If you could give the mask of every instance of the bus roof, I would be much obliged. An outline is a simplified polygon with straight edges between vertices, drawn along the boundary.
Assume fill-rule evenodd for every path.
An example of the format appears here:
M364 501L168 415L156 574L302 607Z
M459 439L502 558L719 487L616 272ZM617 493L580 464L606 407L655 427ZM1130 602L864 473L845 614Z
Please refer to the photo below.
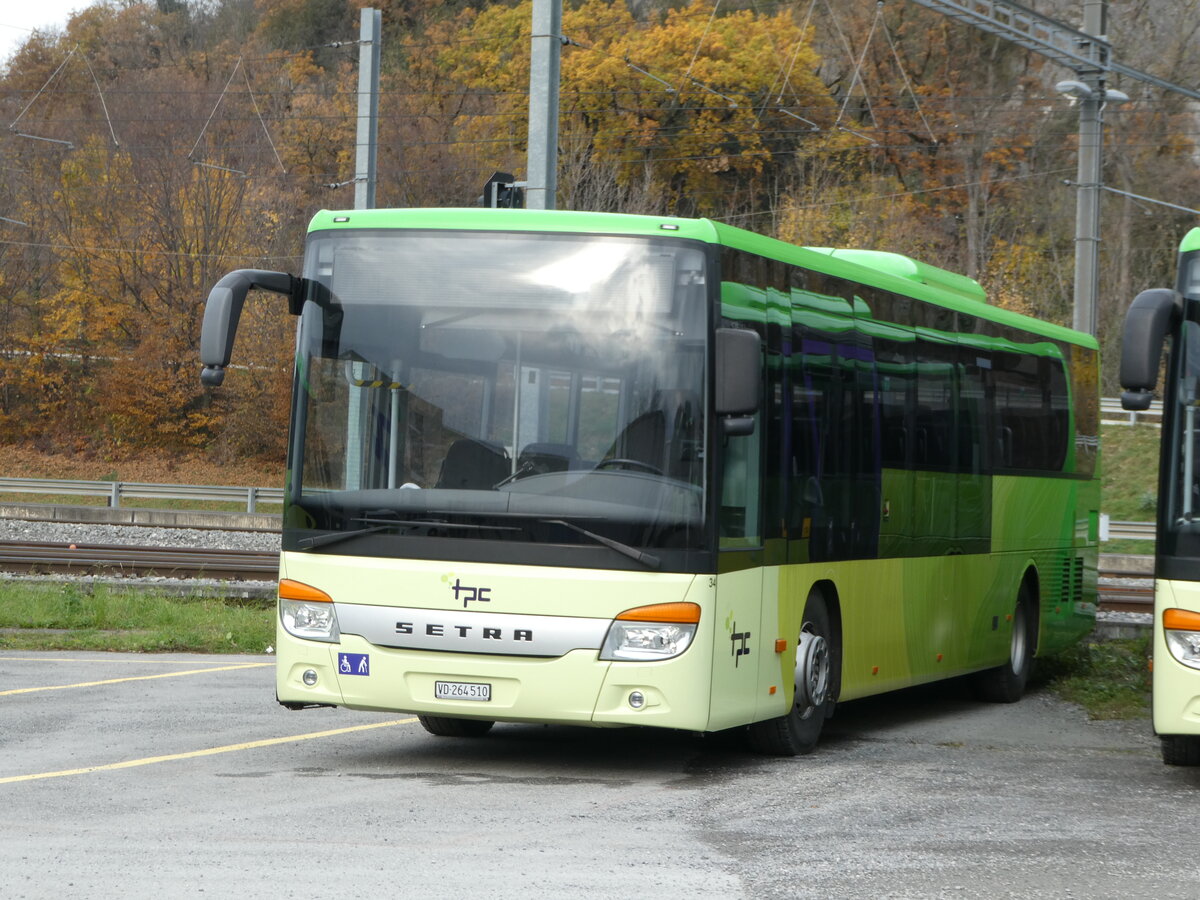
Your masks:
M894 253L882 251L801 247L712 220L566 210L561 211L472 208L405 208L339 211L320 210L309 224L309 232L344 229L426 229L584 233L684 238L731 247L925 301L1039 335L1095 349L1099 346L1090 335L987 304L985 291L973 279Z

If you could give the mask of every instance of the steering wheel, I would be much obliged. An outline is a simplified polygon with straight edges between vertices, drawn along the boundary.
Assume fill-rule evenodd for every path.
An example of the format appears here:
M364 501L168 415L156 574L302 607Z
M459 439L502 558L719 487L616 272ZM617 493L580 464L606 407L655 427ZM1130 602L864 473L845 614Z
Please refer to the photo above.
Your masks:
M595 470L610 467L626 468L636 470L645 471L660 476L664 474L661 469L643 461L630 458L613 457L602 460L595 466Z

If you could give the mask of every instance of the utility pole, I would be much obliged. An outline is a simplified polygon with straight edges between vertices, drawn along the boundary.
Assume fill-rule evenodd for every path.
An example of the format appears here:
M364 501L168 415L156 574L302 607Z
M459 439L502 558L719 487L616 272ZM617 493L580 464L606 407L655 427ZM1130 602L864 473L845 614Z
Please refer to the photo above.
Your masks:
M1107 38L1107 17L1109 0L1083 0L1083 26L1081 31L1039 14L1011 0L911 0L913 2L1034 51L1076 72L1078 80L1060 82L1057 89L1079 100L1079 153L1078 157L1074 327L1095 335L1097 326L1096 303L1100 222L1099 198L1102 186L1102 109L1106 102L1127 102L1127 95L1105 88L1106 75L1112 72L1200 101L1200 90L1178 85L1111 59L1111 47Z
M528 138L526 208L551 210L556 208L558 128L562 0L533 0Z
M360 13L359 64L354 209L374 209L376 204L378 105L380 59L381 11L365 7ZM364 405L361 399L363 388L351 387L351 400L348 406L346 432L347 460L361 460L365 451L361 440ZM362 466L347 464L347 487L354 489L361 487ZM389 474L389 486L394 486L395 477L394 469ZM393 390L393 405L397 402Z
M1106 99L1105 74L1098 55L1088 54L1098 62L1094 69L1077 69L1079 80L1089 89L1079 97L1079 140L1077 166L1077 201L1075 251L1073 328L1095 336L1097 332L1097 290L1100 235L1100 201L1103 141L1102 110ZM1084 0L1083 32L1106 43L1108 0Z
M376 203L378 104L380 64L381 11L364 7L360 14L360 51L358 89L358 105L354 209L372 209Z

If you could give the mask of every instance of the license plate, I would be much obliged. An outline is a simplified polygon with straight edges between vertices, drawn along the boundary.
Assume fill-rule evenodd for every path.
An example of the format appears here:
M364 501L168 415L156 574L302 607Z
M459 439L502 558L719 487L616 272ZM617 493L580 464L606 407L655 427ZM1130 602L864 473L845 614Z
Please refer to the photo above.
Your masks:
M457 700L490 701L491 697L491 685L487 683L454 682L446 681L435 681L435 699Z

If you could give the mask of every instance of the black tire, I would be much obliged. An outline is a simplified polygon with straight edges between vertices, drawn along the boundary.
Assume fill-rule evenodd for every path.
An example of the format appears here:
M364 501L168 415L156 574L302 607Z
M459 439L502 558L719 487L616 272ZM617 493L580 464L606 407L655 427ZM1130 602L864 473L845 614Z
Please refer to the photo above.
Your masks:
M1021 699L1032 671L1033 659L1037 637L1037 608L1032 592L1026 583L1020 588L1014 614L1010 643L1009 661L1001 666L978 673L972 677L973 694L980 700L997 703L1013 703Z
M832 713L836 698L835 693L840 664L840 648L833 632L826 602L819 589L814 589L807 599L801 627L801 638L805 632L821 640L815 647L814 665L809 669L809 693L797 688L792 708L787 715L749 725L748 733L751 746L760 753L777 756L793 756L810 754L816 746L825 721ZM808 697L814 694L820 698L817 703L808 703ZM804 642L798 641L797 655L802 652Z
M1190 735L1160 735L1162 757L1164 764L1174 766L1195 766L1200 765L1200 736Z
M448 737L480 737L488 733L494 725L494 721L420 715L418 719L423 728L432 735Z

